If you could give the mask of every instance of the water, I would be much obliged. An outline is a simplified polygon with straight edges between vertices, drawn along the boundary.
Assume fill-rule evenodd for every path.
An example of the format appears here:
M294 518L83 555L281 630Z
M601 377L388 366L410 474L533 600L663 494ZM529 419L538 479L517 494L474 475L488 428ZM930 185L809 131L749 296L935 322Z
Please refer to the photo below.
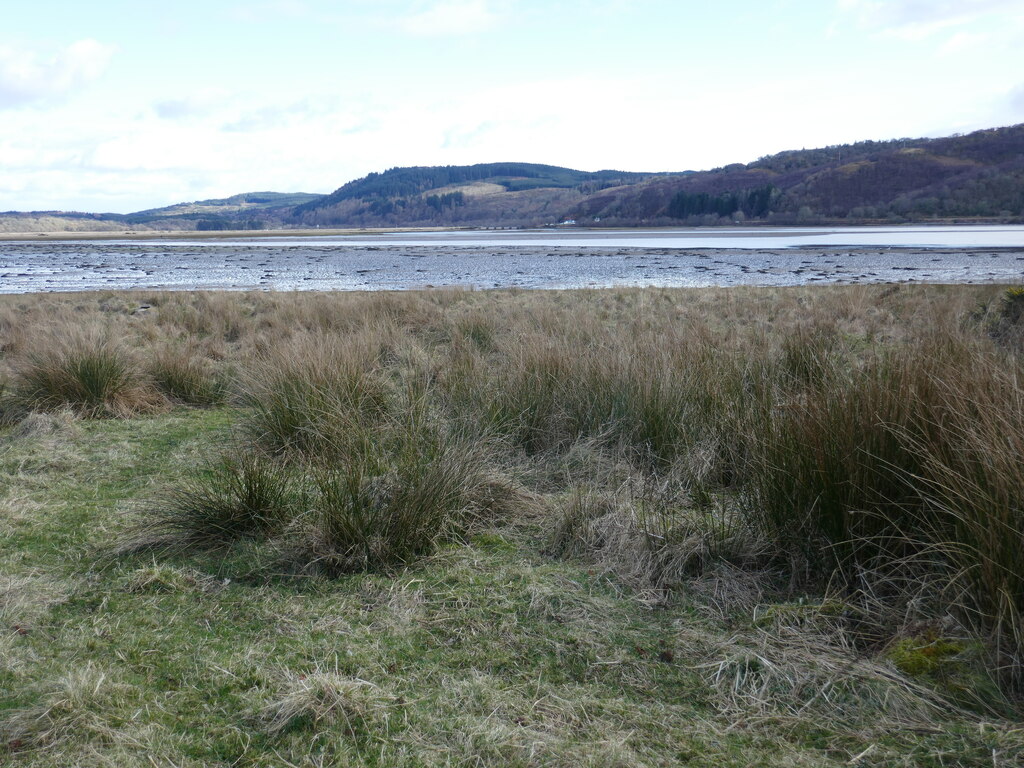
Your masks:
M623 286L791 285L828 282L1024 282L1024 226L930 227L583 231L579 230L435 232L323 237L133 241L37 241L0 243L0 293L147 288L176 289L383 290L436 286L552 288Z
M510 246L556 248L707 248L754 250L761 249L822 246L928 248L977 247L1024 247L1024 226L1002 225L998 226L926 226L815 228L743 228L630 230L588 230L562 229L499 231L488 230L366 234L328 237L307 236L208 240L204 239L167 240L166 244L195 246L228 245L241 247L268 244L298 248L315 242L320 245L369 247L383 245L409 247L428 245L439 247L473 246L499 248ZM113 244L135 242L111 240Z

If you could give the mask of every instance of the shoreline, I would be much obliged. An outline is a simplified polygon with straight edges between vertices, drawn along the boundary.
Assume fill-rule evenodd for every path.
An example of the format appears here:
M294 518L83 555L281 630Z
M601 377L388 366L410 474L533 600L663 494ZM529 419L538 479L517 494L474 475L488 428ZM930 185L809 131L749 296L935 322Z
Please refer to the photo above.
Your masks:
M521 227L446 226L430 227L363 227L204 231L181 229L153 230L114 229L110 230L22 232L0 232L0 243L9 242L117 241L210 240L352 237L448 232L508 235L512 233L527 235L547 234L578 235L584 237L612 236L618 233L656 237L685 232L712 238L739 231L757 232L762 237L782 236L791 231L836 231L964 228L983 229L1020 227L1024 225L998 222L972 222L940 221L933 222L876 223L866 224L798 224L772 225L747 223L731 226L690 227L684 226L609 227L559 226Z
M475 230L472 228L431 227L386 228L292 229L256 230L217 230L209 231L187 230L136 230L21 232L13 233L0 233L0 242L37 242L131 240L206 239L243 239L298 237L334 237L355 235L388 234Z

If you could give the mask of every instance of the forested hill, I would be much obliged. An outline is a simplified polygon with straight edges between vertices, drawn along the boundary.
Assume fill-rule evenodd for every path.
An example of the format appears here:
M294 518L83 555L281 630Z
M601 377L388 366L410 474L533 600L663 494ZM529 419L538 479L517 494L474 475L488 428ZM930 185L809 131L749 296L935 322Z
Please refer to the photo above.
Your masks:
M960 221L1024 222L1024 128L1024 124L935 139L897 139L781 152L746 164L735 164L703 172L645 173L614 171L584 172L556 166L512 162L456 166L394 168L349 182L328 195L259 193L188 203L127 215L50 212L0 214L0 231L28 231L32 229L109 229L127 227L165 229L231 229L293 227L389 227L426 226L526 227L570 223L586 226L664 226L751 223L780 224L837 224Z
M1024 221L1024 124L938 139L904 139L781 152L745 165L737 164L699 173L653 179L626 187L592 194L565 214L583 224L672 224L709 225L753 220L769 223L843 223L954 220Z
M601 190L641 182L659 174L613 171L587 172L549 165L505 162L458 166L410 167L394 168L349 182L329 195L297 207L294 213L295 220L303 224L345 226L465 224L487 226L518 226L551 223L574 204Z
M897 139L781 152L746 164L736 164L701 172L643 174L608 171L588 173L550 166L512 163L435 167L397 168L348 183L329 195L296 208L292 220L297 224L329 226L531 226L569 222L589 226L713 225L746 222L781 224L872 223L918 221L1024 221L1024 124L938 139Z
M507 191L518 191L541 188L571 188L591 184L599 187L632 183L651 176L643 173L612 171L584 172L556 166L524 163L488 163L467 166L404 167L391 169L382 173L373 173L344 185L331 194L302 206L299 211L322 208L350 199L406 197L448 186L484 182L501 186Z

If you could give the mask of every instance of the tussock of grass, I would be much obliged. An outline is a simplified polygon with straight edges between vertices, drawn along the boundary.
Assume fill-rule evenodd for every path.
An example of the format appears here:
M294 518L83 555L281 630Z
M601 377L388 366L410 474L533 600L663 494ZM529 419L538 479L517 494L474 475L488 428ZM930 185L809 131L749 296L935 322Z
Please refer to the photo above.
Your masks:
M229 393L229 389L225 374L216 367L212 361L201 356L196 350L185 347L168 345L154 354L148 366L148 373L156 388L171 400L188 405L203 406L213 406L225 403Z
M10 632L21 634L37 626L40 619L51 607L64 601L69 593L67 585L43 576L33 574L22 576L7 575L0 577L0 625Z
M284 673L277 695L261 709L259 716L268 734L276 736L289 731L302 730L320 731L340 729L344 737L355 740L371 737L379 742L387 738L389 717L396 708L394 697L389 696L376 685L368 681L318 669L300 674Z
M51 413L34 411L28 413L13 426L9 436L15 438L54 438L74 434L77 425L75 415L70 409Z
M114 416L125 417L137 413L155 410L163 405L162 399L144 379L126 349L106 336L87 332L71 332L68 336L52 336L42 345L27 354L17 367L13 391L16 401L26 408L50 411L71 409L86 417Z
M154 562L154 564L137 569L127 576L124 582L124 590L129 593L148 594L173 593L191 593L214 592L226 585L223 581L192 568Z
M698 667L713 693L713 703L725 713L750 718L824 718L854 730L929 725L950 709L949 705L931 689L911 683L897 671L886 664L858 658L844 649L834 647L829 636L816 636L802 627L794 627L785 632L779 629L773 634L762 633L715 642L707 650L711 658ZM697 642L707 642L707 638L692 638Z
M7 744L15 743L17 748L46 749L58 747L69 740L90 742L98 746L113 746L132 740L124 722L111 722L109 709L122 707L125 699L134 697L131 687L118 681L110 672L94 664L88 663L59 679L43 696L43 703L35 708L24 710L5 720L0 726L0 735Z
M272 535L283 529L294 514L300 489L292 470L259 454L243 453L238 457L225 455L201 472L193 475L181 485L168 491L165 499L154 505L154 509L134 530L125 545L126 549L162 548L196 550L225 547L240 539Z
M638 588L661 590L678 587L687 580L723 563L752 564L762 558L753 537L737 517L720 509L699 511L694 509L685 495L674 495L666 489L648 486L639 488L625 487L613 496L578 490L569 497L554 525L548 551L561 556L581 557L597 564Z

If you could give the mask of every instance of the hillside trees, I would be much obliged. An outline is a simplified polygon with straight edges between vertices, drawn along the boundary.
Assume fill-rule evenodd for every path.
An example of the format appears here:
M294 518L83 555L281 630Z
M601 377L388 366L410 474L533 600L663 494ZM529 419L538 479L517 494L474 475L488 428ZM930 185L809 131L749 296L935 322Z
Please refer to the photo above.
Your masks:
M714 195L704 192L690 192L682 189L674 195L666 208L665 215L678 219L713 214L722 217L729 217L741 211L745 218L762 218L770 211L774 200L778 198L780 192L773 185L770 184L737 192L729 191Z

